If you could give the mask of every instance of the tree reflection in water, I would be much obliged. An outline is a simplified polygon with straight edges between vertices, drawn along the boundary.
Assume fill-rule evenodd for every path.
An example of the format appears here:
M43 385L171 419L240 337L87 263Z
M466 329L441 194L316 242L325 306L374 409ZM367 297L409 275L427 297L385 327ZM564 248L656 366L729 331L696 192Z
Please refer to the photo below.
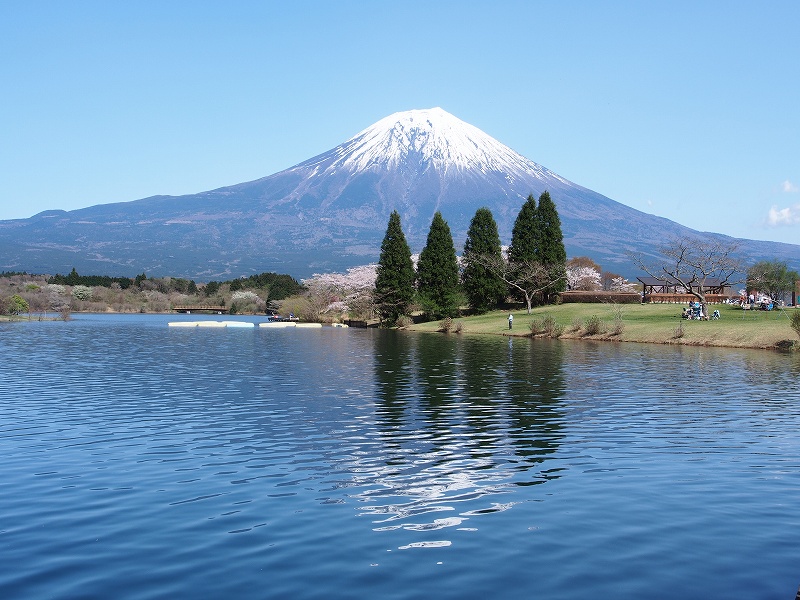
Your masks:
M357 496L370 504L362 510L388 522L414 515L455 511L460 516L436 520L423 526L433 528L458 525L465 516L507 509L520 499L508 496L516 486L537 485L557 476L557 469L544 469L547 457L557 450L563 423L561 402L564 392L562 344L521 339L437 335L382 331L375 336L376 425L382 438L385 470L373 473L374 481Z

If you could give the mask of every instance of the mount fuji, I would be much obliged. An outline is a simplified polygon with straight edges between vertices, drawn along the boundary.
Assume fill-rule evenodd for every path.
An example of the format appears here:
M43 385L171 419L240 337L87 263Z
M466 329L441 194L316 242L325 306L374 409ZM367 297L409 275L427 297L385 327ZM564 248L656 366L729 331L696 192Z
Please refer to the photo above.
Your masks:
M306 277L315 272L340 271L377 260L390 211L397 209L413 253L422 249L433 214L439 209L449 224L458 250L462 247L470 221L478 208L488 206L495 216L503 243L509 243L514 220L526 196L548 190L559 210L568 256L588 255L608 270L630 275L636 271L626 256L628 251L654 254L659 241L678 236L702 236L734 241L719 234L697 232L672 221L643 213L569 181L526 158L476 128L437 108L396 113L384 118L333 149L290 168L264 178L193 195L152 197L129 202L98 205L73 211L47 211L26 219L0 221L0 269L42 273L69 272L73 267L85 274L179 276L205 281L273 271ZM746 241L750 258L784 260L794 269L800 268L800 246L772 242Z

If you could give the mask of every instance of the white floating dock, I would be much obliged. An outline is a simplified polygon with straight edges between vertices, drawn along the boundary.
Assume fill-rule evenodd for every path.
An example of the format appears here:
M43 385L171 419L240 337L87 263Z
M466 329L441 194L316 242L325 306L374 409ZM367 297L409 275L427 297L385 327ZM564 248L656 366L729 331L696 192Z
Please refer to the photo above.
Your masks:
M237 321L213 321L205 320L203 321L188 321L168 322L168 327L181 327L185 328L194 327L231 328L252 328L255 326L253 323Z
M193 327L216 328L254 328L255 324L250 322L238 321L223 321L201 320L199 321L186 321L168 322L168 327L174 327L189 328ZM258 326L264 328L301 328L310 329L323 327L322 323L300 323L293 321L271 321L259 323ZM347 324L337 324L332 327L347 327Z

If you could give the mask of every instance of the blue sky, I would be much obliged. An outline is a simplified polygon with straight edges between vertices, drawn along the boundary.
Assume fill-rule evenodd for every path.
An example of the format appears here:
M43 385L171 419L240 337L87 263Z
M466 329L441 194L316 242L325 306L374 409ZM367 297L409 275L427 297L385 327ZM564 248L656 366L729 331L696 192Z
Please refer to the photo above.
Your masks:
M267 176L330 149L381 118L398 111L439 106L565 178L635 208L691 226L740 237L800 243L800 3L795 1L753 2L637 2L467 1L170 2L0 1L0 219L25 218L43 210L77 208L156 195L193 193Z

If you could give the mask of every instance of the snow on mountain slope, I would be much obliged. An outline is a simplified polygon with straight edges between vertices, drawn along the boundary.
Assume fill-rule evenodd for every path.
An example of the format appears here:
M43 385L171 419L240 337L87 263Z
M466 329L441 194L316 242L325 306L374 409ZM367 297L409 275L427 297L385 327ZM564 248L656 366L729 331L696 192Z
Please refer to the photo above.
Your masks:
M507 177L533 176L542 179L561 178L510 149L482 131L437 107L430 109L399 112L382 119L359 133L335 149L336 159L324 166L327 174L341 168L358 172L401 169L410 164L423 164L444 174L453 170L464 172L501 173Z

